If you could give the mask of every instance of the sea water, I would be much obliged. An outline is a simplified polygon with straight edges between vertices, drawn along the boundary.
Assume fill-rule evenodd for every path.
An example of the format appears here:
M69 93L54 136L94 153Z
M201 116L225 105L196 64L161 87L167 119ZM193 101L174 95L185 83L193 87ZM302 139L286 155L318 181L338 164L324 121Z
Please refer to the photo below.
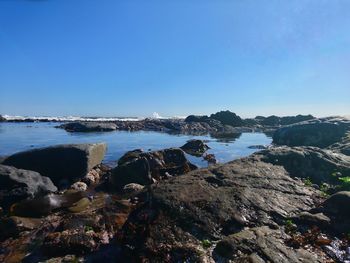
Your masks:
M247 156L258 150L249 148L249 146L256 145L271 145L272 139L263 133L248 133L236 134L219 138L215 138L208 135L198 136L194 135L170 134L158 132L140 131L134 132L122 131L104 132L74 133L66 132L64 129L54 128L62 123L56 122L40 122L34 123L30 122L12 123L4 122L0 124L0 156L6 156L21 151L60 144L77 143L94 143L103 142L107 143L108 147L104 162L110 165L115 165L119 158L128 151L136 149L151 150L158 150L171 147L179 147L183 145L190 139L200 139L205 141L210 148L207 153L211 153L215 155L218 162L224 163L238 158ZM200 158L186 155L189 160L198 166L203 167L207 166L207 162Z

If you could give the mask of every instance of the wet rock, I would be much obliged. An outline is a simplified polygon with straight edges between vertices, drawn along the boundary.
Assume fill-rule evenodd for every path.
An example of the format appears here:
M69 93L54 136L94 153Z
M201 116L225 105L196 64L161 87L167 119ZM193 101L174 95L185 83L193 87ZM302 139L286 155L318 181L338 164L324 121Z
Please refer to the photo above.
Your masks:
M117 125L115 123L109 122L71 122L60 125L59 128L62 128L69 132L99 132L114 131L117 129Z
M324 259L304 249L294 249L286 245L284 241L287 236L280 230L273 230L265 226L262 227L251 228L229 236L225 238L217 244L214 252L221 257L233 260L233 262L277 262L286 263L293 262L297 263L308 262L323 262Z
M82 212L87 209L87 208L91 203L89 199L90 198L85 197L74 203L69 207L68 208L69 211L73 213L77 213Z
M18 168L30 170L38 172L42 175L50 178L57 186L61 186L63 181L73 182L84 177L92 168L101 163L104 157L106 150L106 143L98 143L96 144L81 144L61 145L38 149L17 153L8 157L4 160L3 164L13 166Z
M203 157L203 159L207 161L209 165L213 165L217 163L217 162L216 158L214 154L205 154Z
M229 111L221 111L214 114L211 114L210 118L213 119L220 121L222 124L231 126L236 127L244 126L244 123L242 119L234 113Z
M314 147L292 147L282 146L280 147L273 147L259 152L254 155L260 156L263 161L277 165L281 165L294 177L308 178L313 182L319 184L326 182L327 183L336 183L339 176L350 176L350 157L327 150L325 150Z
M3 122L7 120L1 115L0 116L0 122Z
M34 198L34 197L57 191L56 187L48 177L42 176L37 172L20 169L10 166L0 165L0 202L2 206L7 207L12 204L26 198Z
M165 149L165 150L150 152L142 152L141 150L137 150L126 153L118 162L118 166L112 170L111 181L119 190L122 190L124 186L131 183L135 183L143 185L150 185L156 180L175 175L181 175L197 168L186 159L184 152L180 149L175 148Z
M247 148L252 149L256 149L261 150L269 148L268 147L264 145L252 145Z
M86 191L87 189L88 188L86 183L82 182L77 182L73 184L73 186L72 184L70 188L74 190L81 191Z
M77 202L86 196L86 192L80 192L69 190L62 195L56 194L50 194L42 197L38 197L30 200L25 200L15 204L11 207L11 211L14 215L28 217L37 217L46 216L50 214L54 211L59 209L71 207Z
M133 183L132 183L125 185L123 188L123 192L127 194L134 194L139 192L143 190L144 188L144 186L139 184Z
M273 138L273 142L278 145L299 146L314 146L324 148L329 146L340 141L346 134L346 133L350 128L350 120L343 118L322 118L308 121L285 127L279 129L274 133Z
M209 148L210 147L201 140L199 140L193 139L195 140L190 140L180 148L190 155L198 156L199 157L203 155Z
M25 231L29 231L38 228L42 222L40 219L32 218L28 218L13 216L6 218L2 218L0 222L0 240L5 240L6 238L18 236L21 232Z

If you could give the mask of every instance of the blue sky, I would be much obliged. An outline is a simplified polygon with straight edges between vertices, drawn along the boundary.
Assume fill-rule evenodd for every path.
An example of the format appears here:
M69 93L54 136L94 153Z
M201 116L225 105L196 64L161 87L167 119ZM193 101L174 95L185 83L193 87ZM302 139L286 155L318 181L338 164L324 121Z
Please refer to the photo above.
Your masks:
M215 1L195 0L163 1L105 0L0 0L0 113L14 115L151 116L155 111L164 116L195 114L208 114L223 109L229 109L245 117L271 114L282 115L309 113L319 116L350 113L350 0L245 0Z

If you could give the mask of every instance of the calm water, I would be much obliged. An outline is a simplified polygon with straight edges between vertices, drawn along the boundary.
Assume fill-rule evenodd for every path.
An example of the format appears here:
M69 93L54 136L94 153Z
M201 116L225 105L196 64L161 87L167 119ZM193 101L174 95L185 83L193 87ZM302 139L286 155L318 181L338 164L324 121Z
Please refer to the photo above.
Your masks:
M213 138L209 136L173 135L156 132L127 132L123 131L98 133L69 133L62 129L54 128L60 123L0 123L0 156L9 155L19 151L59 144L74 143L87 143L106 142L108 146L108 150L105 159L105 163L114 164L126 152L133 149L154 150L162 149L170 147L180 147L187 141L191 139L197 139L206 140L211 149L207 153L214 153L219 162L226 162L241 157L248 156L257 150L247 148L252 145L269 145L273 139L262 133L244 133L226 138ZM202 159L187 155L192 162L200 166L208 165Z

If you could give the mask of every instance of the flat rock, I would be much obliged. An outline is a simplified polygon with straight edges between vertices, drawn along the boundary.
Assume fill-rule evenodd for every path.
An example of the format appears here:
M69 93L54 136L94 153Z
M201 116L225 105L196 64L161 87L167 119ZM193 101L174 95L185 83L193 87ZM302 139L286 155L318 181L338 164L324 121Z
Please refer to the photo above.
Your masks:
M68 182L73 182L78 179L83 178L92 168L101 163L104 157L107 147L105 143L98 143L96 144L77 144L59 145L45 148L35 149L28 151L17 153L6 158L3 162L3 164L12 166L23 169L39 172L41 175L49 177L57 186L61 186L64 181Z
M6 207L11 204L27 198L33 198L36 196L44 195L44 194L57 191L57 188L48 177L42 176L37 172L20 169L10 166L0 165L0 201L1 205Z
M99 132L114 131L117 129L117 125L115 123L109 122L69 122L58 126L58 128L62 128L70 132Z

